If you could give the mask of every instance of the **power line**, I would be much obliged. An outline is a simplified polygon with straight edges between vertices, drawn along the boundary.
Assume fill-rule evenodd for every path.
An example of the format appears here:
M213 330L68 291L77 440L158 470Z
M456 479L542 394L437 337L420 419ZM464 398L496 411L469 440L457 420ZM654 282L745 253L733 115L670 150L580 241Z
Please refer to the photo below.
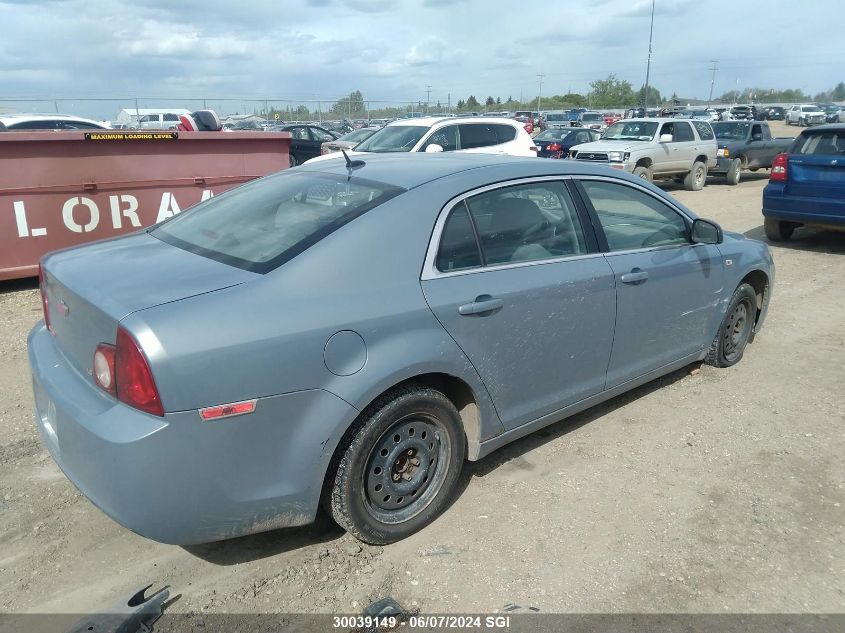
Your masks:
M653 28L654 20L655 1L652 0L651 24L650 28L649 45L647 63L647 70L644 91L644 108L648 109L649 77L650 79L650 65L652 53Z

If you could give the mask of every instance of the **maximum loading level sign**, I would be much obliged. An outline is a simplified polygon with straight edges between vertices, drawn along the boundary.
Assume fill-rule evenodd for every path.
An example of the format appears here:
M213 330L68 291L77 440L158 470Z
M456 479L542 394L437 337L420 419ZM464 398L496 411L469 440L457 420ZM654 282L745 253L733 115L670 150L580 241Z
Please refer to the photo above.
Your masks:
M85 140L100 141L142 140L151 140L155 141L168 140L174 140L178 138L178 132L173 131L153 132L105 132L85 132L84 135Z

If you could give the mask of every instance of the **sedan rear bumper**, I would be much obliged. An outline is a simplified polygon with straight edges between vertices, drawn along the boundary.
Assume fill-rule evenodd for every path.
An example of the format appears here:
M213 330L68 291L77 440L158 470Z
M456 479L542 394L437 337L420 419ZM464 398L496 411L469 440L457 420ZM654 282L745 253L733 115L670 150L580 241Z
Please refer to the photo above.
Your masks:
M36 406L36 421L44 443L63 472L82 493L111 518L136 533L161 542L184 545L220 540L275 528L306 524L314 520L319 501L323 479L340 433L359 414L352 406L325 390L308 390L259 399L254 414L203 422L196 410L168 413L162 418L149 415L120 403L95 387L90 377L82 375L70 365L57 346L54 338L40 322L29 334L29 352Z

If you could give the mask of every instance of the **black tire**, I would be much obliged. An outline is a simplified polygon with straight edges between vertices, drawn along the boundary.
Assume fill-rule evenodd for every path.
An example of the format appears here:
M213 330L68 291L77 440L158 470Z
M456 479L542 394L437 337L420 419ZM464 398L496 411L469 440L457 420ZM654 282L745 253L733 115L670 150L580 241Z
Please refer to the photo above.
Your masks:
M289 154L289 167L295 167L299 164L296 158L293 154Z
M460 417L453 403L440 392L420 385L411 384L382 396L365 410L344 437L329 470L324 505L337 524L361 541L376 545L390 544L413 534L433 521L452 500L465 456L466 445Z
M684 178L684 186L686 190L693 191L697 191L702 190L706 182L707 170L706 165L699 161L695 161L691 170Z
M757 298L754 289L748 284L742 283L734 292L723 321L705 359L708 365L722 368L731 366L739 362L752 335L757 315Z
M764 231L768 240L775 242L787 241L792 235L795 228L794 224L770 218L764 218Z
M737 185L741 180L742 162L740 158L735 158L732 160L726 175L726 182L730 185Z
M653 182L653 176L650 168L642 165L637 165L634 169L632 173L633 176L638 177L649 182Z
M807 125L806 121L807 120L803 118L799 118L798 125L799 123L799 127L804 127Z

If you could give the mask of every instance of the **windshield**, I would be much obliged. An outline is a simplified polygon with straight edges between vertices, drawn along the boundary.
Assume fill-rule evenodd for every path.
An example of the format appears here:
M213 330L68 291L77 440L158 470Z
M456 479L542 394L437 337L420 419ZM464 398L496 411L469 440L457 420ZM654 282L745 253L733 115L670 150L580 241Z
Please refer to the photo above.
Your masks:
M364 129L355 130L341 137L339 140L350 142L359 142L365 139L374 134L376 130L368 129L364 128Z
M150 230L151 235L173 245L218 261L259 273L267 272L287 261L353 219L402 192L401 188L353 177L310 172L282 172L249 183L201 203Z
M582 117L582 121L602 121L602 115L598 114L583 114Z
M430 128L425 126L397 125L383 128L358 145L354 150L365 152L409 152Z
M816 106L802 106L802 111L805 112L820 112L820 109Z
M635 122L627 121L629 122L618 122L610 126L602 137L602 140L629 140L648 141L652 140L657 130L658 122L633 121Z
M566 120L567 116L568 115L562 114L547 114L546 116L546 120L549 121L561 121Z
M736 140L746 139L750 124L747 122L717 122L712 124L715 135L717 139Z

